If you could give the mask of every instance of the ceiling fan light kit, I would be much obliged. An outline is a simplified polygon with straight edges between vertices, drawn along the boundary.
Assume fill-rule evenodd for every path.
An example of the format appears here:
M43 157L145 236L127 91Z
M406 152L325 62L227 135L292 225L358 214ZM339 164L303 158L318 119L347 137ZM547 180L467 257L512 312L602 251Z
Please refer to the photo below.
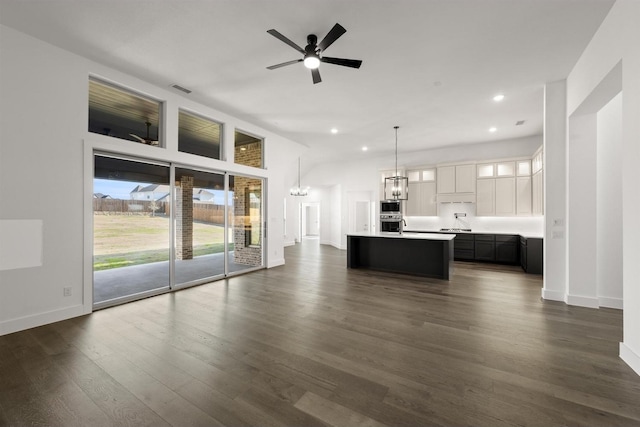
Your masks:
M313 83L316 84L322 82L318 69L321 63L327 63L354 68L358 68L363 64L361 60L327 57L320 56L324 51L347 31L340 24L336 23L329 33L324 37L320 43L317 43L317 36L313 34L307 35L307 46L303 49L294 42L274 29L268 30L267 32L291 47L300 53L304 55L302 59L293 60L267 67L267 69L272 70L300 62L304 63L305 67L311 70Z

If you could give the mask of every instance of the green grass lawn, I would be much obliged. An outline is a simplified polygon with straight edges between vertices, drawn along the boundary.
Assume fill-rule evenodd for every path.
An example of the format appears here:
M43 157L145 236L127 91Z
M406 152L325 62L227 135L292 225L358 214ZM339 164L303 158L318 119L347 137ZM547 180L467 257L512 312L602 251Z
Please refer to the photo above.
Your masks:
M108 215L96 214L94 218L94 271L102 270L169 260L169 219L161 216L152 217L141 215ZM193 244L193 250L194 256L198 256L222 252L224 248L224 228L216 225L200 223L194 223ZM233 244L229 244L229 249L233 251Z

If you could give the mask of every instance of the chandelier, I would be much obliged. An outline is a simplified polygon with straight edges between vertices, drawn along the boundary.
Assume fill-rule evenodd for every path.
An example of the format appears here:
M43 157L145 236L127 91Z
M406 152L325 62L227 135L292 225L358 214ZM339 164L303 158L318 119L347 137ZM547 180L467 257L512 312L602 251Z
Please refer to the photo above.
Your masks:
M395 132L395 175L390 177L385 178L384 190L385 198L389 200L408 200L408 177L400 176L398 172L397 159L398 132L399 126L394 126Z
M298 159L298 183L297 187L291 188L290 193L290 195L295 196L307 196L308 194L308 187L302 188L300 184L300 156Z

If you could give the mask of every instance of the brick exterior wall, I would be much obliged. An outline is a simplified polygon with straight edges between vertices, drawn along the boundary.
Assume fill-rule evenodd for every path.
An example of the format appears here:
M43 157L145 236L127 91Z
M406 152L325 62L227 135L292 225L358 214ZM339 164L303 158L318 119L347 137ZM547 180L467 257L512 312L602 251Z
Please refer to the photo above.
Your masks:
M262 240L259 246L249 246L250 221L249 210L248 202L249 204L249 192L253 190L260 193L262 198L262 180L258 179L238 176L234 176L234 216L235 218L233 226L234 246L234 262L240 264L258 266L262 264ZM245 151L236 146L235 153L235 162L241 164L261 168L262 166L262 142L244 145Z
M176 184L176 211L175 215L176 219L176 259L181 260L193 259L193 185L194 181L193 177L187 176L182 176Z

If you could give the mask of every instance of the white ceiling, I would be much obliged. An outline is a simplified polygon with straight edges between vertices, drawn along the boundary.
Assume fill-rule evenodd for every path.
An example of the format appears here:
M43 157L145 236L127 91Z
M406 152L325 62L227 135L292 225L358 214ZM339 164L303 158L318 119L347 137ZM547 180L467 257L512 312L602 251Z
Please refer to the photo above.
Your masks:
M394 125L399 125L399 152L404 152L442 146L475 143L541 134L543 83L565 78L613 4L613 0L257 0L199 0L0 0L0 23L166 88L176 83L192 90L191 98L241 118L310 147L309 158L320 161L358 155L376 156L393 152ZM327 49L326 56L364 60L359 70L328 64L321 64L322 83L313 85L309 71L300 63L270 71L265 67L301 57L298 52L265 32L273 27L304 48L307 34L315 33L320 41L336 22L345 27L348 32ZM496 104L491 98L499 92L505 95L504 101ZM360 151L363 144L370 148L366 155ZM492 125L499 129L494 134L487 131ZM335 136L330 133L332 126L340 130ZM514 126L519 119L526 124Z

